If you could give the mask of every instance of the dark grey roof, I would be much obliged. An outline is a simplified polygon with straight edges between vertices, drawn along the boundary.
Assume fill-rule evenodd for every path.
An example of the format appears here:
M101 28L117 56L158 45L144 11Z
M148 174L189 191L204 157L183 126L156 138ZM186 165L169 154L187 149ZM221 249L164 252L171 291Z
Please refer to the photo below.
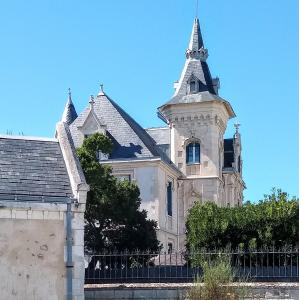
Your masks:
M186 103L192 102L192 95L188 95L188 86L190 78L194 78L199 82L199 86L198 90L196 94L205 93L209 93L213 95L217 94L214 88L212 77L210 72L209 67L206 61L208 54L207 50L204 47L200 26L198 19L196 18L194 22L193 28L190 41L189 46L186 53L187 57L186 63L177 86L176 91L174 95L165 105L169 104ZM184 97L184 100L181 99Z
M204 45L204 44L201 32L199 20L198 18L195 18L193 26L192 32L188 49L191 50L197 51L205 46Z
M199 60L200 59L193 59L191 60L187 60L186 65L184 71L180 80L178 89L175 95L176 96L180 97L184 96L188 94L188 83L191 76L196 78L196 79L200 81L200 83L198 93L205 92L209 92L212 94L216 95L216 93L214 89L212 78L207 62Z
M78 116L71 98L71 94L69 92L69 96L63 113L62 120L64 122L69 125L75 120Z
M147 133L154 139L156 143L156 147L160 150L160 152L164 154L168 159L170 162L170 128L168 127L162 127L158 128L150 128L146 129Z
M59 144L56 140L40 140L28 138L0 137L0 194L20 195L29 196L62 197L71 197L72 195L69 177L66 168Z
M158 128L147 128L146 131L155 141L157 145L163 145L170 144L170 128L168 127L160 127Z
M224 139L224 168L233 168L234 158L234 151L233 140L232 138L230 139Z
M118 105L104 93L100 93L94 100L93 111L106 128L107 134L111 139L114 145L113 151L109 159L148 158L159 157L177 171L180 172L170 160L167 154L158 146L153 138L128 114ZM70 125L70 129L75 146L79 147L80 143L78 127L83 126L85 121L89 114L91 108L89 107L82 112L74 122Z
M155 146L155 142L140 125L121 108L112 100L104 94L96 96L93 108L95 113L99 120L105 124L109 137L113 140L114 148L110 159L123 158L132 158L153 157L160 156ZM85 120L89 114L91 108L86 108L70 126L71 133L76 147L80 145L78 138L78 127L83 126Z

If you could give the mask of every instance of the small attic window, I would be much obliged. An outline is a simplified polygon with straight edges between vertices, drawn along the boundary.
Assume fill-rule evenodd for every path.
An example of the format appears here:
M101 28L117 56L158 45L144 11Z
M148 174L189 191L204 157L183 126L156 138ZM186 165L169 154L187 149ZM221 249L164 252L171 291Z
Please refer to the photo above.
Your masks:
M196 93L197 91L197 82L195 80L191 80L193 81L190 81L190 93Z

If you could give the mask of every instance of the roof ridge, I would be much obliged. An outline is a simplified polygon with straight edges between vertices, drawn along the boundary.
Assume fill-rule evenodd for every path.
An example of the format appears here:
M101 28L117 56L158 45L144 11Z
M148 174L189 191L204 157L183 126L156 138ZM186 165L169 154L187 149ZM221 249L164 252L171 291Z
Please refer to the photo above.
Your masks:
M121 116L124 120L131 128L144 144L153 156L154 157L160 157L163 162L167 164L171 167L177 172L181 173L179 169L174 165L170 158L159 149L156 142L144 128L132 117L113 100L106 94L102 94L104 95L98 95L98 97L105 97L113 106ZM142 132L143 136L140 135L140 132L136 132L136 127ZM131 127L133 126L129 123L134 123L135 127ZM144 139L145 136L147 140Z
M21 140L36 141L53 142L57 142L58 144L58 140L55 138L43 137L25 136L20 136L10 135L0 134L0 139L6 139Z
M165 129L169 129L169 127L167 126L161 127L163 126L159 127L153 127L145 128L146 132L148 130L158 130Z

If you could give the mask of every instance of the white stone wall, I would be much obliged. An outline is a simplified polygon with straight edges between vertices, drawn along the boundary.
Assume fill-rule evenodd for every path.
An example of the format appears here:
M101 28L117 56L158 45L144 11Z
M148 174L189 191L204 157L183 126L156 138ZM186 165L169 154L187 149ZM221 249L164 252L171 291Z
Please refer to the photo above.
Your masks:
M0 281L1 299L51 299L55 300L64 299L66 279L66 270L64 260L64 242L65 240L63 220L46 220L32 219L28 220L22 219L0 218ZM0 215L9 214L9 211L0 210ZM35 217L33 212L33 219Z
M157 235L159 240L163 245L166 248L170 241L173 245L173 249L178 249L178 203L177 205L178 199L177 174L166 167L164 163L159 159L152 161L147 161L139 162L141 161L115 162L106 162L113 166L113 174L117 176L120 175L130 175L131 179L139 186L141 201L141 209L145 209L148 213L148 218L157 221L159 230L158 230ZM167 215L167 185L170 180L173 185L173 192L172 203L173 213L172 217Z
M199 143L201 147L200 167L196 177L216 176L221 177L222 167L222 161L221 150L223 139L223 135L225 131L228 118L228 115L221 104L207 103L198 103L196 104L190 104L188 107L184 106L181 107L175 106L167 111L171 125L171 159L184 174L188 175L186 171L186 147L190 141L194 141Z
M241 178L239 174L235 173L226 173L223 175L224 181L224 205L227 206L242 206L243 201L243 197L244 183Z
M0 299L18 299L22 300L43 299L55 300L66 299L66 204L27 203L29 202L10 203L1 201L0 216L0 286L1 294ZM84 215L73 206L72 232L73 238L73 300L84 299Z

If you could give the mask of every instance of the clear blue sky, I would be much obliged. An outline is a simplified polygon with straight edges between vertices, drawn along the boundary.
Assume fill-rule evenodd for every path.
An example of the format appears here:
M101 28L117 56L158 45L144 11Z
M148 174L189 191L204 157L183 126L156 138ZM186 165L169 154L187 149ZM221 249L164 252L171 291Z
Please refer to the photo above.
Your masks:
M16 134L22 132L26 135L53 136L56 122L60 119L65 104L68 87L72 88L74 102L79 113L87 104L89 95L98 93L100 82L104 83L106 92L144 127L158 126L162 123L156 116L156 108L170 98L173 92L173 82L178 79L184 63L184 52L187 46L195 12L195 0L90 0L86 1L72 0L15 1L0 1L0 34L1 38L0 59L0 132L5 134L8 130ZM200 0L199 15L205 42L210 54L209 63L213 75L221 78L221 96L230 101L238 117L236 121L240 122L243 142L244 177L248 188L245 193L245 200L257 201L273 187L281 187L292 195L299 195L298 171L299 167L298 151L299 145L298 123L299 101L298 91L299 73L299 41L298 34L299 0L253 0L249 1L231 0ZM230 121L226 136L232 136L234 121Z

